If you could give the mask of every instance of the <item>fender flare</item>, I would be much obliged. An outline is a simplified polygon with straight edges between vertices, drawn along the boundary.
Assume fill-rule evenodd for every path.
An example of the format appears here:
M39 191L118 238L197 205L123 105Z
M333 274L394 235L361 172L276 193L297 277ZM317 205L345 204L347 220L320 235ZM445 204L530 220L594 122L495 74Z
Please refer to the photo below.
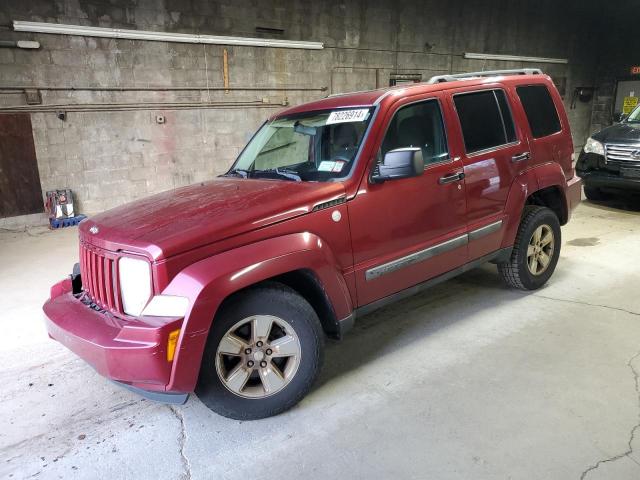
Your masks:
M550 187L558 187L561 193L564 206L567 212L570 211L565 192L567 187L567 183L561 166L555 162L549 162L544 164L538 165L521 172L513 181L508 194L505 209L507 215L505 221L506 225L501 248L507 248L514 244L524 207L529 196L540 190Z
M553 162L542 165L536 169L536 174L538 179L539 191L551 187L557 187L560 194L564 217L559 219L562 226L568 221L572 206L568 197L567 194L569 186L563 169L559 163Z
M302 232L272 238L233 249L196 262L178 273L161 294L187 297L191 303L180 333L170 380L165 390L186 392L193 391L196 385L207 337L215 315L224 299L234 293L259 282L295 270L305 269L313 272L326 294L338 319L348 317L353 309L348 287L333 253L327 244L317 235L307 232Z

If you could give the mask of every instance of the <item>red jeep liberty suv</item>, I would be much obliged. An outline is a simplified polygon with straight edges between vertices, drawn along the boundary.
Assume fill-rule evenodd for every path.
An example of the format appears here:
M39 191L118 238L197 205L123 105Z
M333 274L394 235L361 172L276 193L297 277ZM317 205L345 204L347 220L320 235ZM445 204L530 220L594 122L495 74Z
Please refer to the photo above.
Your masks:
M54 286L44 308L49 335L87 361L102 375L151 399L182 404L192 391L214 412L236 419L254 419L273 415L292 407L309 391L321 368L325 335L340 338L359 316L489 261L494 263L508 286L529 290L540 288L551 276L559 259L562 226L581 199L581 181L574 173L572 138L562 100L550 78L538 70L528 69L439 76L421 84L339 95L284 110L264 123L226 174L207 182L172 190L116 208L80 223L80 260L72 275Z

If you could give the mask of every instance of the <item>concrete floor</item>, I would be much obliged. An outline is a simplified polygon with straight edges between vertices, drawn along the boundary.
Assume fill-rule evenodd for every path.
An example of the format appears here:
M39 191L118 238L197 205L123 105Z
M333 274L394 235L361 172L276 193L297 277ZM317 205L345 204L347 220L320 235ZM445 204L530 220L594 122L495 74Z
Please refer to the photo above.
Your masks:
M640 479L640 206L582 204L563 233L564 243L558 268L547 287L533 294L505 290L493 266L487 266L362 319L344 342L328 344L326 366L316 388L300 405L284 415L255 422L236 422L213 414L193 395L186 405L174 408L146 401L107 382L75 356L45 336L40 308L50 285L69 271L76 258L76 229L0 234L0 303L2 334L0 345L0 478L262 478L301 478L564 479Z

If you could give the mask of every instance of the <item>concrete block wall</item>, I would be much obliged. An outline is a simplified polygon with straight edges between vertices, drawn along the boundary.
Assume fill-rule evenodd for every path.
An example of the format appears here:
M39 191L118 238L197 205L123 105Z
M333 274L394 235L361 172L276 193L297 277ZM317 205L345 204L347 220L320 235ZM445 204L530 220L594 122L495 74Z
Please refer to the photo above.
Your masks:
M302 0L244 0L226 1L186 0L27 0L3 3L0 13L0 39L36 39L43 47L35 52L0 48L0 85L122 87L158 87L158 91L42 91L44 104L146 103L146 110L69 112L64 122L51 113L31 113L42 190L67 187L75 190L80 211L91 214L155 192L211 178L227 169L256 128L285 103L296 104L333 93L387 86L391 73L420 73L425 80L432 75L478 70L540 66L553 76L567 77L567 107L573 86L595 83L597 44L592 32L599 21L597 11L576 0L562 8L554 1L499 0L465 1L356 0L309 2ZM324 50L303 50L182 44L12 32L11 20L23 20L175 32L261 37L255 27L283 29L284 33L273 37L325 42ZM569 65L493 62L463 59L464 51L569 58ZM569 112L577 148L584 142L591 120L591 105L579 105ZM252 107L173 110L167 104L178 102L257 102ZM223 86L222 57L225 47L229 58L230 87L260 87L266 90L218 90ZM24 104L23 96L0 94L0 106ZM160 87L182 87L207 86L214 90L162 91ZM164 115L166 123L157 123L156 115Z

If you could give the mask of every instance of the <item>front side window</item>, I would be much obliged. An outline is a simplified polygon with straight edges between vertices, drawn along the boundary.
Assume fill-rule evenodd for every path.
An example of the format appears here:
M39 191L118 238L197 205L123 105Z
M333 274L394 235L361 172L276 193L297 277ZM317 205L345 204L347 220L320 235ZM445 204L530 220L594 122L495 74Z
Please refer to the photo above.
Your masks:
M387 152L398 148L413 147L421 148L425 165L445 160L449 157L442 115L438 100L429 100L424 102L413 104L400 108L395 114L390 123L382 144L381 153L383 158Z
M312 112L276 119L265 124L255 135L238 158L229 173L251 178L269 178L302 181L329 181L346 176L351 171L359 148L372 115L372 108L359 108L358 109Z
M530 85L526 86L517 87L516 90L524 109L534 138L539 138L547 136L560 131L561 127L560 121L553 101L549 92L545 85Z
M454 95L454 102L461 126L465 145L466 153L472 153L493 148L514 142L517 140L513 121L506 97L502 90L483 91Z

